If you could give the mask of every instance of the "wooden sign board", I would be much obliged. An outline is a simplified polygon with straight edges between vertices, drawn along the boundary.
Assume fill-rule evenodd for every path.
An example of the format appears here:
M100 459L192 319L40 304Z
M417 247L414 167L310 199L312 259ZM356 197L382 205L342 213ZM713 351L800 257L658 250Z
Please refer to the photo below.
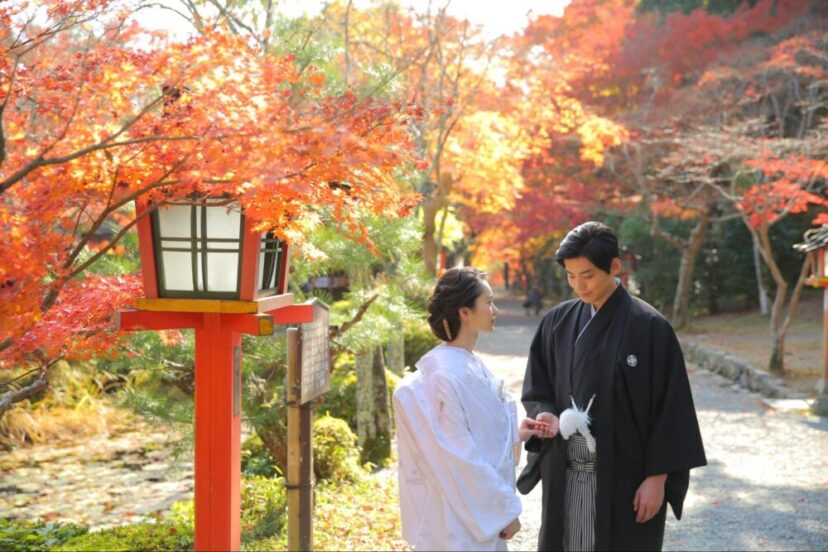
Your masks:
M300 403L304 404L318 397L330 389L329 319L328 305L316 298L311 301L313 309L313 322L300 324L301 332L301 384Z

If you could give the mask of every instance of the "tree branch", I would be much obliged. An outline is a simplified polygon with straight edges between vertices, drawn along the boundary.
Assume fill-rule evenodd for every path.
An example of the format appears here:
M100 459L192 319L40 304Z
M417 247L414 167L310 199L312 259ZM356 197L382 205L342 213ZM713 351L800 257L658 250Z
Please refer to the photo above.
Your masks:
M38 378L31 384L18 390L9 391L0 396L0 420L9 409L16 403L24 400L44 390L48 387L48 380L46 376L46 369L42 369Z
M654 238L659 239L672 245L682 251L683 251L689 247L689 242L677 236L661 230L660 223L658 215L654 213L652 216L651 227L651 234Z
M365 302L361 305L355 314L352 319L339 326L332 326L329 331L329 339L332 340L343 334L356 324L359 323L370 306L377 300L379 296L378 294L374 294Z

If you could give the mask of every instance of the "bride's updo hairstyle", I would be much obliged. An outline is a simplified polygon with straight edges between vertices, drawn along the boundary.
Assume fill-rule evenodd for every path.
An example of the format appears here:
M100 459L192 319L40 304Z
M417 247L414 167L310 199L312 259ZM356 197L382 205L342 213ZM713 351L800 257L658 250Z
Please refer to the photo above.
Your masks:
M484 290L481 282L487 279L487 273L471 267L451 268L439 278L432 294L428 301L427 308L429 313L428 322L434 335L444 341L451 341L457 337L460 327L459 309L463 307L474 308L476 300Z

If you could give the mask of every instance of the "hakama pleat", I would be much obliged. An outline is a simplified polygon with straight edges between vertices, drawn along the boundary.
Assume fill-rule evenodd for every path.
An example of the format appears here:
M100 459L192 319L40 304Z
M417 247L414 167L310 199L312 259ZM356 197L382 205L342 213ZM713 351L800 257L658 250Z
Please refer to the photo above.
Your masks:
M567 460L564 511L564 550L568 552L590 552L594 551L595 535L595 520L597 483L596 454L589 451L587 446L586 439L580 434L576 433L569 437L567 444Z

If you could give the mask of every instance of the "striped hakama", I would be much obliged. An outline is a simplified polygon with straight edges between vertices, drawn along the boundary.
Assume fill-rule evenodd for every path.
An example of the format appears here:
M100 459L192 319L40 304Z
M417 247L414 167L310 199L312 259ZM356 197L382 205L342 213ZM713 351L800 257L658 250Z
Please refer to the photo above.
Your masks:
M589 451L587 445L586 440L580 433L575 433L567 440L567 458L564 511L564 538L563 547L565 551L593 551L595 540L595 501L597 486L596 454Z

